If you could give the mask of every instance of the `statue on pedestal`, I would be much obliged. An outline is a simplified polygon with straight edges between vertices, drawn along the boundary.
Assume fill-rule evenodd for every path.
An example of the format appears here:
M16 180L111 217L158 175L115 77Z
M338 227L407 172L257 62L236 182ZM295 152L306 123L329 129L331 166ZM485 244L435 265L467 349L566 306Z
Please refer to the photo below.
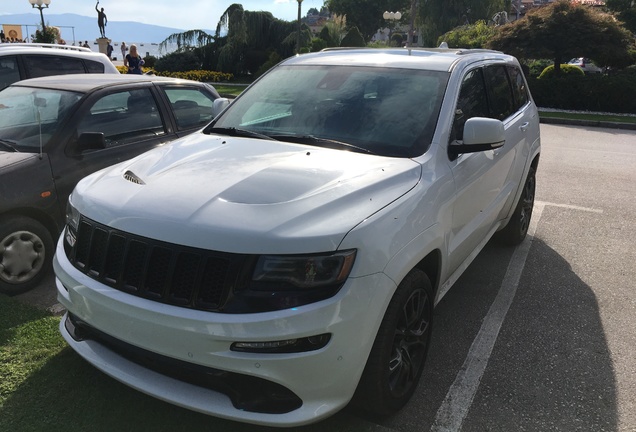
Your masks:
M105 27L107 24L107 17L102 6L101 11L98 9L99 1L100 0L98 0L96 4L95 9L97 11L98 15L98 24L100 32L102 38L105 38Z

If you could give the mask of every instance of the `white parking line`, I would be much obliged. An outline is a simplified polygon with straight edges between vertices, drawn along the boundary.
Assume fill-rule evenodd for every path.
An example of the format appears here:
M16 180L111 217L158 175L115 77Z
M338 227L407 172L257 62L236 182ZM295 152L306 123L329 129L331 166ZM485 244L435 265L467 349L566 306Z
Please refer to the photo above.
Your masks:
M551 206L583 211L602 214L604 210L600 209L597 209L578 206L565 204L561 204L546 202L535 201L535 205Z
M486 367L503 322L516 293L519 281L540 219L545 205L553 205L548 203L535 202L527 239L518 246L514 251L499 291L469 351L466 359L437 412L435 420L431 428L431 432L452 432L459 431L471 405Z

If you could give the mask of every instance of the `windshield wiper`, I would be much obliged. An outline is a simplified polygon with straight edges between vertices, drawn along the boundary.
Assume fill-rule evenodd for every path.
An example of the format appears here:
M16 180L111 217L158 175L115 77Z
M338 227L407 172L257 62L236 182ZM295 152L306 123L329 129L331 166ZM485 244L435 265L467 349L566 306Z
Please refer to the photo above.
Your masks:
M268 140L277 140L270 136L260 133L246 129L237 128L233 127L214 127L205 130L204 132L208 134L216 134L232 136L241 137L247 137L263 139Z
M5 139L0 138L0 144L13 152L17 152L18 150L14 147L17 143L17 141L16 141Z
M296 135L291 134L287 135L274 135L273 137L278 140L303 144L318 145L325 144L331 147L338 147L347 149L351 149L355 151L370 154L377 154L367 149L350 143L324 138L318 137L311 135Z

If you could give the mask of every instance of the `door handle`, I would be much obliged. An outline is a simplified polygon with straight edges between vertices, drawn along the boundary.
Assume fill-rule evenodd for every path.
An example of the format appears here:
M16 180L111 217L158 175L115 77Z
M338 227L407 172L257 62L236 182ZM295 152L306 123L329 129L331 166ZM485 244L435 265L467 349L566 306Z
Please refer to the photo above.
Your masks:
M526 132L529 126L529 122L526 122L519 126L519 128L520 130L525 132L525 130Z

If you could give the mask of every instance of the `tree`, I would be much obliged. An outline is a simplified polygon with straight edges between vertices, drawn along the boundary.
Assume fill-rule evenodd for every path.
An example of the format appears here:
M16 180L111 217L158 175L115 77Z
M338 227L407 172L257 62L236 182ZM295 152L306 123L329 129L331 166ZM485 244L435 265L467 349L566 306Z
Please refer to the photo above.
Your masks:
M406 11L410 9L411 0L325 0L330 12L340 15L346 16L348 25L357 27L365 39L365 41L369 41L379 28L386 27L386 23L382 16L384 11Z
M636 33L636 2L632 0L606 0L606 6L610 11L615 12L620 20L624 22L626 28L632 32L632 33Z
M446 33L438 38L437 45L444 41L452 48L483 48L490 39L495 35L497 31L496 27L487 25L485 20L479 20L474 24L470 24L458 27Z
M486 47L503 51L524 59L535 58L551 58L554 62L555 74L560 75L560 65L571 58L578 57L589 57L601 66L610 66L623 67L630 63L628 47L635 42L630 33L619 24L611 15L587 6L572 3L567 0L558 0L557 2L530 10L524 18L502 26L497 27L497 33L488 43Z
M192 30L171 35L161 43L160 48L165 48L168 43L177 43L180 51L192 51L199 57L204 68L240 75L248 73L255 74L262 64L272 58L271 53L274 52L283 59L293 54L296 40L296 23L277 19L269 12L257 12L247 11L239 4L231 4L220 17L214 36L200 30ZM303 43L308 46L311 40L311 34L307 35L308 29L306 25L301 33Z
M362 35L358 29L358 27L352 27L347 34L340 43L340 46L353 47L363 47L367 46Z
M420 23L419 27L423 37L425 45L434 45L439 36L447 32L456 27L474 23L480 20L488 21L492 16L498 12L504 11L508 12L510 7L510 1L498 0L428 0L419 2L418 19Z

